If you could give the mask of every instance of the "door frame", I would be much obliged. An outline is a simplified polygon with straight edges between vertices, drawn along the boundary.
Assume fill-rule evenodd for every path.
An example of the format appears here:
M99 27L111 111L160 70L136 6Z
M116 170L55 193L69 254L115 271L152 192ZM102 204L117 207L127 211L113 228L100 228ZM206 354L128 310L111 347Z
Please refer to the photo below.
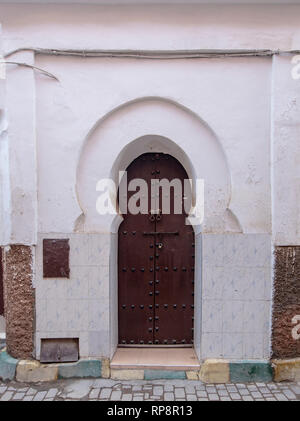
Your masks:
M110 338L108 356L112 356L117 348L118 329L117 320L117 232L122 219L117 213L100 219L95 207L95 185L89 181L109 178L118 186L119 171L124 171L133 160L143 153L156 151L172 155L181 163L194 183L198 177L213 183L214 190L222 191L222 199L220 203L216 196L212 195L206 199L207 207L206 217L210 224L211 211L216 203L220 204L213 219L224 223L224 214L229 209L233 213L231 204L232 190L231 174L227 154L214 128L195 110L169 97L155 96L141 96L125 101L110 109L96 120L84 140L76 167L76 187L78 218L76 222L76 230L97 233L110 243L104 258L105 266L109 266L109 278L107 279L109 291L109 300L105 323L109 331ZM196 249L195 282L195 316L194 347L199 359L201 359L200 351L202 299L202 225L194 225ZM114 207L116 194L111 188L110 193L111 203ZM196 202L196 192L193 193L194 203ZM209 156L210 166L206 164Z
M112 358L118 346L118 232L120 224L123 222L123 217L118 213L112 220L110 232L110 245L109 276L110 304L109 315L110 337L110 358ZM193 225L195 237L195 259L194 309L194 342L193 347L199 359L201 359L201 349L202 309L202 225ZM151 152L166 153L176 158L186 171L188 175L195 182L194 170L189 158L185 156L185 160L182 159L182 151L176 153L176 148L181 149L172 142L172 144L176 146L175 150L170 150L167 143L162 149L160 142L160 147L156 150L151 150L145 149L144 152L138 154L125 162L119 170L123 171L137 158L144 153ZM189 164L189 168L187 168L187 161ZM169 139L162 138L169 142ZM161 136L156 137L161 138Z
M125 225L119 225L118 238L121 242L118 246L118 258L122 260L118 262L118 308L119 314L118 323L122 325L123 333L118 342L118 347L167 347L171 348L180 347L193 347L194 333L194 308L195 272L189 273L195 262L191 254L195 254L195 236L194 227L186 222L187 215L184 208L184 198L187 194L183 187L184 181L188 179L187 172L180 162L170 154L158 153L156 151L138 156L127 168L128 174L128 184L133 177L146 180L148 191L148 201L152 196L152 178L162 180L166 177L170 182L175 179L181 180L182 186L181 192L182 212L179 216L174 211L170 212L170 220L168 215L164 215L162 221L157 217L149 222L150 210L154 204L148 203L148 214L135 219L133 215L127 214L123 216ZM169 273L159 275L155 270L156 265L165 266L164 257L165 252L169 255L171 249L165 248L159 253L160 257L159 261L156 260L157 249L149 250L149 242L154 244L158 241L169 243L179 260L184 256L182 263L176 262L176 258L173 264L180 266L176 274L172 273L173 268L169 267ZM141 258L142 263L134 259L130 264L137 267L141 264L147 268L143 274L138 275L139 271L129 276L122 267L130 265L125 258L124 262L124 253L130 261L135 254L135 258ZM143 230L167 232L177 230L181 238L171 237L143 237ZM151 264L145 255L136 254L136 248L128 247L128 241L142 247L145 253L153 254ZM159 288L162 296L156 299L156 284L157 275L165 280ZM170 296L169 287L174 275L179 282L178 286ZM155 303L157 299L160 303L169 303L169 310L166 314L161 305L157 311ZM137 303L133 310L128 310L128 294L135 297L131 303ZM184 308L177 304L178 310L171 316L171 303L185 303ZM186 265L189 270L181 274L181 264ZM154 317L158 311L159 316L158 329ZM139 306L140 303L147 303L140 314ZM132 285L132 275L136 280L141 279L138 287L135 281ZM122 303L127 302L127 308L120 311ZM175 330L172 316L176 318L178 324ZM151 278L153 291L149 293L149 282ZM170 192L170 199L175 200L176 195ZM165 206L161 203L156 203L155 208ZM136 230L135 237L130 236L132 230ZM163 200L163 192L161 192L159 201ZM150 311L147 304L153 304ZM160 171L152 171L159 166ZM128 339L136 339L130 344ZM150 275L148 265L152 267ZM153 323L149 324L149 315ZM170 338L177 338L174 343ZM128 193L127 203L131 194ZM118 204L120 199L118 190ZM136 290L140 291L136 297ZM126 342L121 340L126 338Z

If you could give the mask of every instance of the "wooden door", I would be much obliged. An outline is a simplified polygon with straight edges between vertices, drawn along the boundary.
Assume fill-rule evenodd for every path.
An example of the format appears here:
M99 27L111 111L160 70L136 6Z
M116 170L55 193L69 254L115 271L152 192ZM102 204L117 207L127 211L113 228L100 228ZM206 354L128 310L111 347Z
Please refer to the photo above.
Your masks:
M124 346L133 345L191 345L193 341L194 291L194 232L192 226L186 224L186 214L184 210L184 201L189 199L190 193L184 195L184 180L188 178L186 172L180 163L170 155L150 153L139 156L127 169L128 185L131 180L138 178L145 180L148 186L148 204L147 214L141 214L133 215L129 213L124 215L124 220L120 226L118 237L118 309L119 331L119 344ZM156 202L157 209L151 209L152 185L164 179L170 181L179 180L183 190L160 188ZM183 212L178 213L178 206L174 205L175 196L182 206ZM169 200L170 206L169 212L165 214L164 199ZM128 200L135 193L129 191Z

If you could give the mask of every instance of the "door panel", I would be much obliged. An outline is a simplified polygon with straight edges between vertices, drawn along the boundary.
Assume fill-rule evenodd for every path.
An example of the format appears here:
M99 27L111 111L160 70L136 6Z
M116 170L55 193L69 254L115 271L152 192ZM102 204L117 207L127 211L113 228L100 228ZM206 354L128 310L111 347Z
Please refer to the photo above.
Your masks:
M194 302L194 263L192 258L193 254L194 234L189 226L182 226L177 237L164 236L162 252L158 260L161 264L159 272L156 273L159 283L156 283L155 308L155 315L158 319L155 326L156 330L156 340L164 344L172 344L177 343L188 344L192 343L193 337L193 316L194 312L193 308Z
M188 178L184 169L176 159L168 155L162 154L144 154L133 162L127 169L128 183L134 178L143 178L148 184L148 215L136 215L128 214L124 215L124 220L119 229L118 262L119 284L119 303L118 307L119 327L119 345L146 345L159 344L168 345L191 344L193 340L194 286L194 232L192 227L185 224L186 216L185 212L177 215L174 205L175 193L183 207L185 199L182 191L173 189L167 190L160 189L153 210L163 210L163 197L170 199L171 205L169 214L160 213L154 216L151 212L151 181L165 179L170 180L179 179L184 186L183 180ZM134 194L129 192L128 200Z
M153 306L154 286L153 282L154 266L154 249L153 238L144 236L143 232L153 230L153 223L149 220L149 211L147 215L140 214L136 215L128 214L124 215L124 220L120 226L118 236L118 265L119 281L118 285L119 301L119 344L148 344L153 342ZM144 179L148 184L151 179L152 161L150 156L144 156L134 161L127 169L128 185L132 179L139 178ZM150 190L148 187L148 202L150 207ZM133 196L134 192L128 192L128 200Z

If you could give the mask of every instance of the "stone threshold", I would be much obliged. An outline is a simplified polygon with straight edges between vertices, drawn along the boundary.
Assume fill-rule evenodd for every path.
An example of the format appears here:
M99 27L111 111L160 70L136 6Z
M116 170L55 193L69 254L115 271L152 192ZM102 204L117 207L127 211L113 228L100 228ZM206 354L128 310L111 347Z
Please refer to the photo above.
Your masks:
M193 348L146 348L118 348L113 357L110 364L111 369L142 370L164 370L183 371L200 370L200 364L196 354Z

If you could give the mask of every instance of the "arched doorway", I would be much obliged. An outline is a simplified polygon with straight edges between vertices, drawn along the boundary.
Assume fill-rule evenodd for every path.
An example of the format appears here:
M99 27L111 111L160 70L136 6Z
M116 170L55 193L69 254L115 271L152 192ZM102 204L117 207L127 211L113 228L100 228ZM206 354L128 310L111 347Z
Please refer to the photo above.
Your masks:
M193 346L194 311L194 291L195 237L193 227L186 224L191 198L190 184L183 181L188 179L187 173L181 164L173 156L163 153L146 153L134 160L127 169L127 186L135 179L142 179L146 183L148 203L145 213L123 213L123 219L118 232L118 318L119 346ZM127 206L136 193L136 191L128 191L126 198ZM142 194L137 205L141 205ZM153 189L153 185L158 186L158 190ZM122 198L119 190L119 203Z

